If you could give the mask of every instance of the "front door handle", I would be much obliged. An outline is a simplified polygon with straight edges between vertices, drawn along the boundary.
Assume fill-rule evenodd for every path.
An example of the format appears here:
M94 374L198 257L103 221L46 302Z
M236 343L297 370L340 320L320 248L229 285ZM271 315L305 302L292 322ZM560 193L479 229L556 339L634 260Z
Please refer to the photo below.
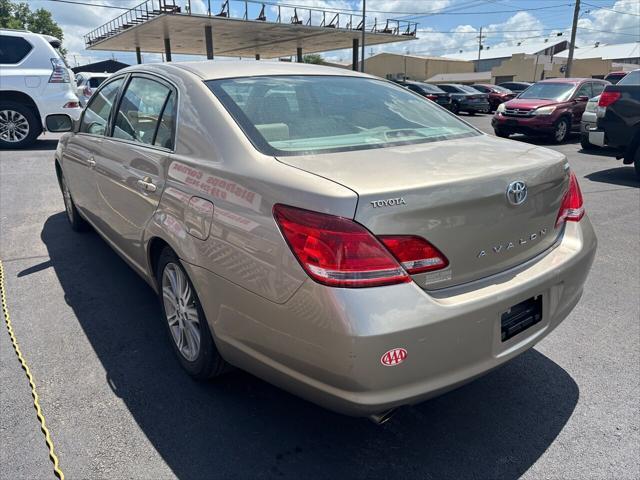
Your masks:
M96 160L95 162L94 157L92 157L87 160L87 164L89 168L94 168L96 165Z
M155 192L157 189L156 185L152 182L150 177L146 177L143 179L137 180L137 185L142 189L149 192Z

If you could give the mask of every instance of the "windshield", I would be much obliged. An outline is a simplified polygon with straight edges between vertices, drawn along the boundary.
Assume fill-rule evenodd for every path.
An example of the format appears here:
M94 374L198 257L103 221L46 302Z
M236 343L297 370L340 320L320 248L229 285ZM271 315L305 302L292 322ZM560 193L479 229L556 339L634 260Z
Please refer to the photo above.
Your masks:
M441 108L390 82L356 77L334 76L265 76L215 80L205 82L240 126L258 150L271 155L288 155L379 148L395 145L421 143L477 135L477 131Z
M541 99L561 101L567 100L571 97L576 85L571 83L553 83L537 83L532 85L519 95L519 99Z

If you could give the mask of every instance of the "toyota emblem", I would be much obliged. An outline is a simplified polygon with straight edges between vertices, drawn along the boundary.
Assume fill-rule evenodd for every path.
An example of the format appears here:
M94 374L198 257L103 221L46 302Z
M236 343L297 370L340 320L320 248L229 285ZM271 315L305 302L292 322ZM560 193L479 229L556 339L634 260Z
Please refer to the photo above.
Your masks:
M516 206L520 205L524 203L527 197L527 187L525 181L515 181L508 185L506 195L508 200L512 205Z

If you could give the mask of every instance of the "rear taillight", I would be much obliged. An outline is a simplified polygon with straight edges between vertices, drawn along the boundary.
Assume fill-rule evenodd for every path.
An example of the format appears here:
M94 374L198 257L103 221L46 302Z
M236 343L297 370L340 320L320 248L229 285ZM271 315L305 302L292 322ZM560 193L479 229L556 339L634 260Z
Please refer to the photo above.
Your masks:
M399 235L397 236L382 236L378 237L400 263L405 270L410 274L416 274L446 268L449 263L446 257L435 247L423 238L415 236Z
M621 97L621 93L612 91L610 92L604 91L600 96L598 103L598 107L606 107L614 103Z
M409 274L416 274L446 268L449 263L447 259L437 248L421 237L409 235L388 235L376 237L364 227L351 219L319 213L283 205L275 205L273 209L274 217L282 233L295 256L309 276L318 282L329 286L346 287L365 287L397 284L411 281Z
M340 287L364 287L386 285L408 282L412 280L390 253L366 228L350 219L305 210L283 205L275 205L273 209L274 218L293 253L309 276L316 281L326 285Z
M71 102L67 102L63 107L64 108L79 108L80 106L79 102L75 101L69 101Z
M70 78L69 73L66 67L62 61L58 58L50 58L53 67L53 71L49 79L49 83L70 83Z
M428 94L424 96L429 100L436 101L438 99L438 95Z
M583 199L577 178L573 172L571 171L569 181L569 189L564 195L559 213L556 222L556 229L567 221L580 221L584 215L585 211L583 203Z
M90 87L89 86L85 86L83 90L83 95L87 97L90 97L92 95L92 91Z

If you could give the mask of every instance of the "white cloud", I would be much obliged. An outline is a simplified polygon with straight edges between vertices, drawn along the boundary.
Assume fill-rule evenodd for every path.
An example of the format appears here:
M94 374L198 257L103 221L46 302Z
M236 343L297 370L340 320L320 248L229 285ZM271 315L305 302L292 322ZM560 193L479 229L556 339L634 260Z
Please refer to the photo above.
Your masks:
M32 8L44 7L52 11L54 18L63 29L65 35L64 44L68 51L71 64L76 59L79 64L111 57L111 52L85 51L83 34L119 15L124 11L93 6L46 2L41 0L28 0ZM435 17L424 17L419 19L420 23L417 40L379 46L367 47L367 55L381 51L404 52L415 54L442 56L462 50L477 49L478 28L464 23L449 29L451 33L439 33L440 28L429 26ZM596 41L607 43L620 43L640 40L640 17L617 13L609 10L583 5L583 13L580 19L577 40L578 45L592 44ZM516 13L504 22L491 24L483 28L484 44L491 47L513 45L518 42L535 42L555 34L541 18L530 12L521 11ZM417 0L411 3L404 0L367 0L368 24L376 18L380 27L389 18L404 18L402 14L379 13L389 11L413 13L418 10L425 10L424 3ZM288 0L288 4L297 4L309 8L344 10L357 10L361 4L360 0ZM619 11L640 14L640 2L636 0L618 0L609 8ZM95 3L130 7L139 4L141 0L91 0ZM326 52L325 57L332 60L351 61L351 51ZM454 0L432 0L427 10L438 10L455 5ZM193 13L202 13L206 11L206 0L191 0ZM131 63L135 61L135 54L114 51L116 59ZM550 17L551 25L557 26L559 21L570 25L570 18ZM160 54L145 54L145 61L160 61ZM283 18L293 15L293 10L282 7ZM564 38L570 39L569 29L561 30ZM300 8L297 15L307 17ZM182 58L197 58L186 56L176 56ZM613 33L596 32L600 30Z

